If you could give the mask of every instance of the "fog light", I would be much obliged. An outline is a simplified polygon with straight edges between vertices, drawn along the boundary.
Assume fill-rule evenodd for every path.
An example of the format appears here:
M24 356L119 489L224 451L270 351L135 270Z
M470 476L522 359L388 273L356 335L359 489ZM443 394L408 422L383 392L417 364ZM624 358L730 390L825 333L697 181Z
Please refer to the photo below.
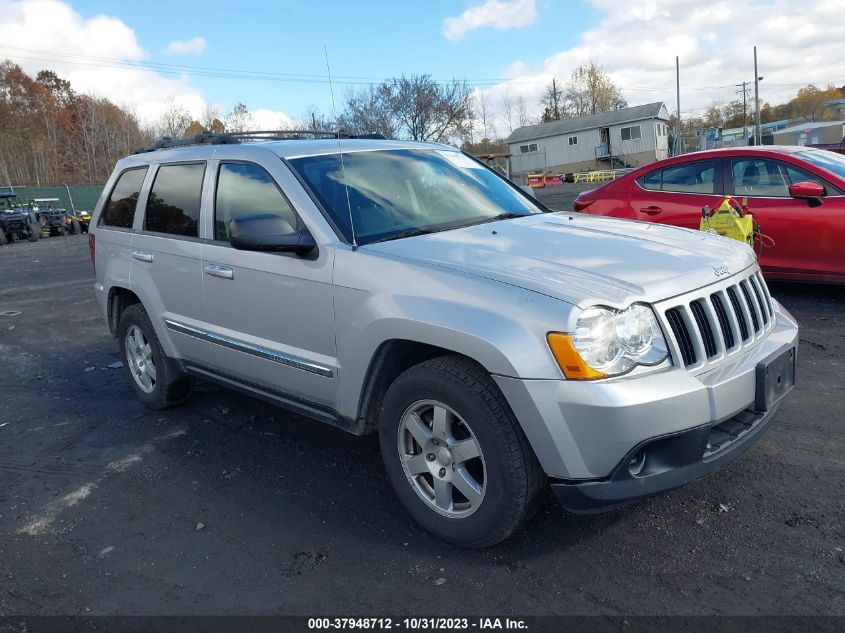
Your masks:
M629 471L632 476L636 476L640 475L644 468L645 464L646 457L645 450L641 450L629 461Z

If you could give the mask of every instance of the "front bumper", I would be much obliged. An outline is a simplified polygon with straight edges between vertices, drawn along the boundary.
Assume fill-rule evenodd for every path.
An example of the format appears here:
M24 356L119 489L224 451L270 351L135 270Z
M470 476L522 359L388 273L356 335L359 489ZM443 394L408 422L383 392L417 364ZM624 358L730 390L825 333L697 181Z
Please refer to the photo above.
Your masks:
M680 367L614 380L589 382L558 380L523 380L498 376L494 378L510 404L543 468L565 506L575 511L595 511L674 487L703 476L744 452L770 423L775 408L763 414L755 414L757 365L781 351L798 346L798 325L785 309L776 305L774 326L765 339L742 355L709 371L696 374ZM755 421L729 449L710 455L705 447L709 436L719 425L749 422L752 417ZM655 458L651 461L654 468L630 477L629 464L642 448L651 444Z
M654 494L666 491L703 477L739 457L751 447L768 428L778 409L779 405L764 413L745 411L718 425L705 425L686 431L642 442L625 456L611 476L605 480L576 483L553 481L551 486L562 506L570 512L582 514L603 512Z

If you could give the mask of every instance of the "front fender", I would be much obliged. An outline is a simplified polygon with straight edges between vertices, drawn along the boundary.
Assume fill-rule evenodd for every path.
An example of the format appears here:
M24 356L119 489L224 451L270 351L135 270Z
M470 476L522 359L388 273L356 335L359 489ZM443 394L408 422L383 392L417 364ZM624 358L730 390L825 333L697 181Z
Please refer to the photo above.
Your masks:
M572 306L562 301L499 282L466 275L449 270L425 268L387 258L372 257L379 260L378 270L365 280L359 278L368 267L360 265L367 256L359 252L356 266L341 268L343 256L339 253L335 271L348 271L335 276L348 283L336 284L337 346L340 371L338 402L340 413L356 418L370 362L382 344L391 340L411 341L443 348L473 359L492 374L511 377L559 380L563 377L546 344L546 332L567 327Z

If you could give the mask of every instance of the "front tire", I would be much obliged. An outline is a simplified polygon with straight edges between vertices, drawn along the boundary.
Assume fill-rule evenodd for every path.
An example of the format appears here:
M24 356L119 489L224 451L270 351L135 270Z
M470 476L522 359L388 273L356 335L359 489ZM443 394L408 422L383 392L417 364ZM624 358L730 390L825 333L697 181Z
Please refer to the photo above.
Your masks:
M165 354L149 318L141 304L133 304L125 309L120 318L118 330L118 339L121 357L126 378L138 398L148 407L156 410L171 407L183 402L191 395L194 385L194 379L180 370L176 363Z
M74 219L73 219L70 226L71 226L71 234L73 235L77 235L81 234L82 231L81 226L78 220Z
M445 356L426 361L407 370L396 379L385 394L379 427L381 450L388 476L403 505L420 525L443 540L465 547L489 547L507 538L529 518L537 506L544 479L540 465L504 398L486 372L471 360L458 356Z

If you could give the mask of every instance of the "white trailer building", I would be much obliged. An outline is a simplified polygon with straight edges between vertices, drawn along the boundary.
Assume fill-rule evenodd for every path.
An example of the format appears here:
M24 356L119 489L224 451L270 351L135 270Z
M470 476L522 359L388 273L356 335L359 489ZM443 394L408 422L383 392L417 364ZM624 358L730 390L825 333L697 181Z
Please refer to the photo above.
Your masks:
M518 128L506 139L512 153L511 168L514 176L542 172L562 173L623 167L637 167L668 157L669 113L664 103L658 102L593 115L556 121Z

